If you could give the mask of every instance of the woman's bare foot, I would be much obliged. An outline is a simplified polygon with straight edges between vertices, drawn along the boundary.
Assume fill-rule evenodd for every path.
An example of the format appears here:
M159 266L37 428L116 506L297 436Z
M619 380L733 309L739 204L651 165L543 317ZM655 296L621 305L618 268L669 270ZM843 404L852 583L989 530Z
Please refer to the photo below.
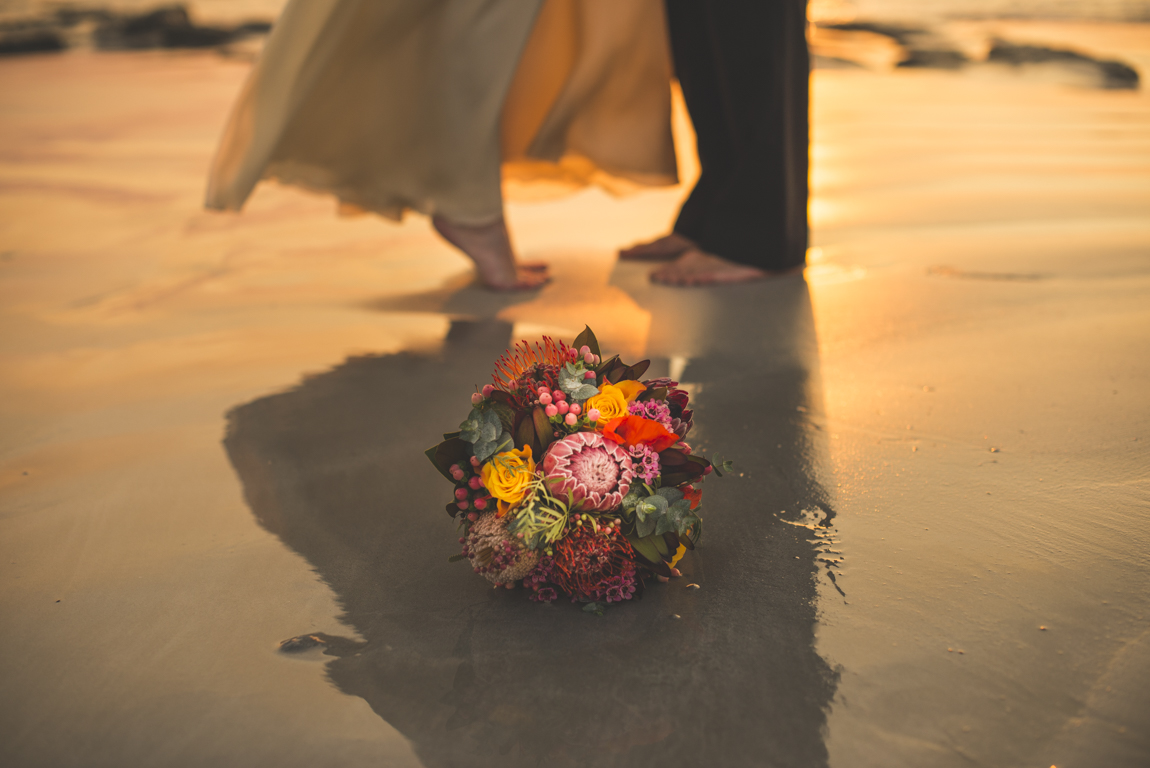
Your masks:
M516 264L505 220L501 217L493 223L482 225L466 225L452 222L440 216L432 216L432 223L437 232L446 240L474 261L481 282L488 288L500 291L532 290L540 287L549 281L546 264L536 262L529 265Z
M620 260L641 261L661 261L676 258L695 245L690 240L679 234L673 232L653 241L637 244L628 248L618 250Z
M730 261L703 251L692 246L674 261L651 272L650 278L653 282L675 286L698 286L747 282L798 273L802 271L802 265L784 271L772 272Z

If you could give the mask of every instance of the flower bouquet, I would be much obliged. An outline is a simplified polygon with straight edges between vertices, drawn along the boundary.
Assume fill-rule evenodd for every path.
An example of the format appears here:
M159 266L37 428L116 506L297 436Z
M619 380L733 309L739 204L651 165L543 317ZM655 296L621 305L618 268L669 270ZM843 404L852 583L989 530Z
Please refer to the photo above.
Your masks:
M471 396L472 410L457 432L445 434L443 442L425 452L441 473L456 485L447 512L460 523L462 552L451 560L469 560L474 570L498 587L514 588L521 581L535 601L552 602L562 593L596 611L641 593L645 578L677 576L676 563L698 543L702 532L700 483L708 474L730 468L693 454L685 439L693 425L687 394L668 378L641 380L650 361L626 365L616 356L603 360L594 333L588 328L570 345L544 337L541 343L520 342L497 361L493 381Z

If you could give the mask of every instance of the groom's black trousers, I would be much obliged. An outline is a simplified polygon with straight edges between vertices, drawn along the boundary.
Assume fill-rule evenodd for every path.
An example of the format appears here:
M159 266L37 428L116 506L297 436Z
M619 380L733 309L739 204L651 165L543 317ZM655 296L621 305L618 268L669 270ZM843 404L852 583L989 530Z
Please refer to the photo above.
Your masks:
M768 270L782 270L804 263L808 239L809 95L809 58L806 36L806 0L666 0L674 65L696 133L702 173L673 227L708 253Z

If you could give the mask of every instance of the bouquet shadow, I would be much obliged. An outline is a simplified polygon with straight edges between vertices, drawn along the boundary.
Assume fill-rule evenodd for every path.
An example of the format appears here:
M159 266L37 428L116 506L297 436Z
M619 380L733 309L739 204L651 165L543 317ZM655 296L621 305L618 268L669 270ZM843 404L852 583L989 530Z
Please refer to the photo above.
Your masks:
M439 351L355 358L284 393L263 398L232 410L225 446L257 521L307 560L338 596L346 620L365 641L323 636L329 678L342 692L364 698L377 714L409 739L425 766L614 765L818 766L827 763L822 730L837 678L815 650L817 554L806 530L783 522L806 508L828 509L812 470L813 452L799 409L818 410L816 348L807 285L797 280L728 289L703 312L682 311L673 321L724 327L688 365L681 378L697 386L694 444L714 445L737 462L735 476L706 483L707 531L701 547L680 565L686 576L667 584L649 583L644 595L597 618L569 604L541 605L527 601L521 590L493 590L464 564L446 562L457 549L452 523L443 511L445 484L421 452L439 436L433 430L461 406L511 340L511 325L497 321L455 322ZM651 375L665 374L669 361L655 359Z

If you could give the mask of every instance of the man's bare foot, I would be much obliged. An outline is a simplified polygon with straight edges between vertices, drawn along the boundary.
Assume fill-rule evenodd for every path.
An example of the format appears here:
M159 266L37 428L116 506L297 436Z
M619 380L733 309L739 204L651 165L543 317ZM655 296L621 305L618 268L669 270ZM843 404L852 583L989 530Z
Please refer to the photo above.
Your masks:
M619 251L619 260L640 261L660 261L672 259L678 257L694 245L690 240L679 234L673 232L653 241L637 244Z
M528 266L516 263L505 221L501 216L497 221L484 225L465 225L452 222L440 216L432 216L432 223L437 232L446 240L474 261L481 282L490 289L502 291L532 290L540 287L548 282L547 265L536 262Z
M802 265L784 271L771 272L727 260L693 247L683 253L678 259L651 272L650 277L652 282L676 286L697 286L748 282L802 272Z

